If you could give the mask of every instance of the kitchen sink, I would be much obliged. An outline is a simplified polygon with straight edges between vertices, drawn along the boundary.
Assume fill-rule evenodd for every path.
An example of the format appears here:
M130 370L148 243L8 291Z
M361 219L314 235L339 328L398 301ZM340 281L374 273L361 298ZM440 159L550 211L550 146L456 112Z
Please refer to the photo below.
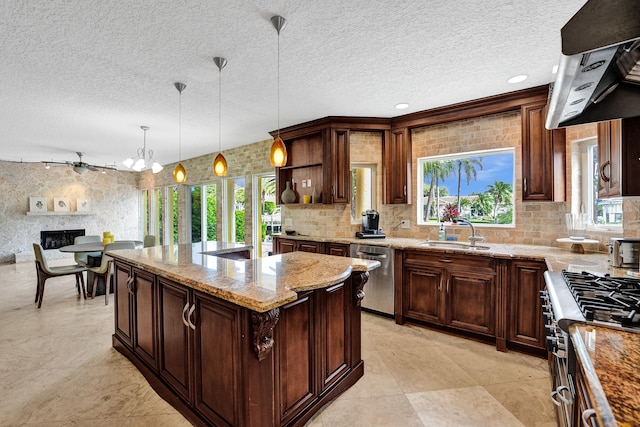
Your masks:
M435 247L456 249L473 250L487 250L491 247L484 245L479 245L471 246L470 244L461 242L453 241L445 241L430 240L420 243L421 246Z

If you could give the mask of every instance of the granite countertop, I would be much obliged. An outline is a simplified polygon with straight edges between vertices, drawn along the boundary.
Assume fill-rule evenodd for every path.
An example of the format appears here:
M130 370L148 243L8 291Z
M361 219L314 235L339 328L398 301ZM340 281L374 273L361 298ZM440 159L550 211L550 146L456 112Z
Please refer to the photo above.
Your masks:
M637 425L640 412L640 334L626 332L597 326L577 325L570 327L571 338L576 350L577 357L585 373L585 379L587 390L590 400L597 412L603 427Z
M193 288L258 312L264 312L297 299L297 292L322 288L339 283L349 277L352 271L366 271L379 267L380 262L327 255L296 252L249 260L232 260L211 255L223 251L227 253L249 249L251 246L213 242L208 242L210 246L203 250L203 244L187 244L160 246L135 250L121 250L109 252L112 257L126 262L151 273L159 275Z
M612 268L608 262L608 254L593 252L581 254L570 252L570 247L554 247L533 245L511 244L487 242L478 243L482 246L488 246L489 250L466 249L454 247L447 247L425 246L426 239L398 238L389 237L382 239L334 238L300 235L289 236L285 235L280 235L276 237L288 239L349 244L354 243L377 246L383 246L403 250L414 250L435 251L460 254L467 253L477 256L486 256L495 258L540 261L546 261L548 268L552 271L559 271L563 269L574 271L587 271L597 274L626 275L626 270ZM467 243L462 240L457 243Z

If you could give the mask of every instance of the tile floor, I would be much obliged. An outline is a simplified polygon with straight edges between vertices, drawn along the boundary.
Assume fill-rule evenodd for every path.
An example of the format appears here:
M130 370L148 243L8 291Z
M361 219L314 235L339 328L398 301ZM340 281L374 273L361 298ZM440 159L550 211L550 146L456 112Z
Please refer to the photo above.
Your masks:
M41 310L34 303L36 277L33 263L0 265L0 426L188 426L188 422L153 391L134 367L110 346L113 329L113 305L105 306L103 297L86 301L76 298L74 277L48 279ZM361 426L555 426L553 407L548 396L550 387L546 361L513 352L499 353L491 346L416 327L395 325L391 320L364 313L363 326L363 357L365 361L365 376L349 390L328 405L307 424L314 427Z

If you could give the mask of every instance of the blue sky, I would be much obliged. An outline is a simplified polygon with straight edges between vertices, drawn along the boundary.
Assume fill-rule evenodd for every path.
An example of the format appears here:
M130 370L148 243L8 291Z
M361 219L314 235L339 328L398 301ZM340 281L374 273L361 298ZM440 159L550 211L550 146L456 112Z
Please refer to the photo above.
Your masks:
M507 153L499 153L480 156L469 157L469 159L481 159L482 163L482 171L476 166L477 174L477 180L472 180L467 186L464 170L461 181L461 195L464 196L474 193L482 193L486 191L488 185L492 184L496 181L502 181L513 185L514 169L514 154L511 152ZM452 175L442 183L441 181L440 186L448 187L449 195L457 195L457 173Z

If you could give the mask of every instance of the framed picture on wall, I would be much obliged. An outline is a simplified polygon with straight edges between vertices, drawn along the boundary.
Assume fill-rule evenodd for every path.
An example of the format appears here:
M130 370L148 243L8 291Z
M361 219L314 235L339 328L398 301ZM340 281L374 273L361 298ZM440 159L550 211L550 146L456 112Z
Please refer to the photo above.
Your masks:
M91 203L90 199L78 198L76 201L76 211L79 212L89 212L91 209Z
M69 212L70 210L70 199L68 198L54 198L54 212Z
M29 200L30 203L29 212L47 212L48 208L48 205L47 198L43 197L30 197Z

